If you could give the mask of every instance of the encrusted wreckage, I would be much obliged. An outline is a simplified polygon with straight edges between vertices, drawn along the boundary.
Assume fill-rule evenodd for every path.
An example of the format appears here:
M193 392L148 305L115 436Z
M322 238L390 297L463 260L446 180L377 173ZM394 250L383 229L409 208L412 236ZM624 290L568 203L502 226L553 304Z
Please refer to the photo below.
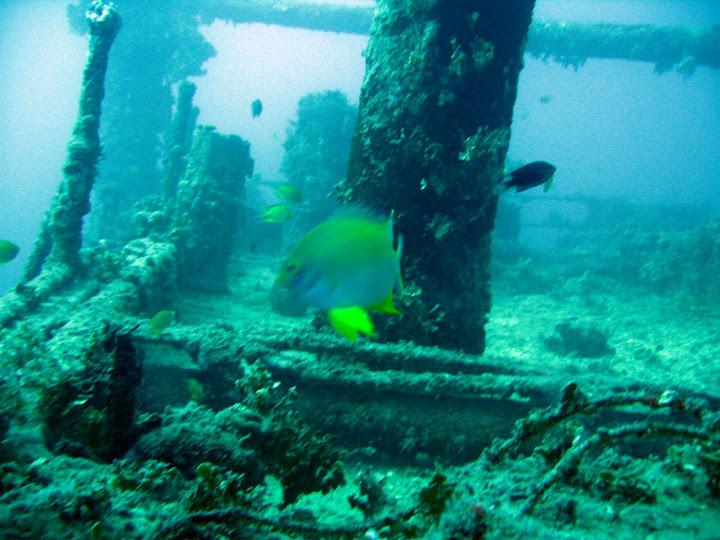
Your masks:
M0 302L3 403L18 403L0 410L0 435L4 435L1 501L10 508L2 528L16 537L48 537L60 530L97 538L130 533L138 500L149 509L140 534L164 539L281 533L300 538L414 537L465 538L537 536L577 522L579 499L592 510L609 500L656 503L659 490L645 479L646 450L625 455L626 441L655 437L669 456L652 469L679 478L662 496L701 500L720 486L720 399L701 391L636 380L628 375L577 370L574 384L547 367L528 369L505 358L475 355L484 349L483 323L490 306L488 290L489 241L495 214L494 182L502 169L533 0L484 0L469 7L463 0L415 1L381 0L377 7L347 179L338 192L344 200L395 210L407 243L408 297L404 316L382 330L390 343L366 342L352 346L333 334L263 312L240 323L226 317L232 252L243 207L243 185L254 169L247 142L196 124L192 84L180 85L176 115L166 147L163 194L136 204L136 236L117 249L100 244L82 250L82 220L87 213L100 153L99 123L108 53L120 26L120 15L110 3L94 1L87 15L91 36L80 107L59 189L45 220L24 280ZM285 511L308 493L335 493L347 489L341 497L363 516L316 515L307 509ZM366 470L385 459L424 471L403 496L388 496L385 478ZM206 13L249 9L280 16L277 5L228 1L204 1ZM178 308L180 323L156 334L143 323L148 315L171 306ZM625 520L642 531L644 514L630 509ZM183 387L184 404L175 403L162 389ZM613 393L597 398L580 389L615 388ZM305 8L290 2L283 18ZM214 294L203 304L197 298L211 287ZM682 514L669 503L666 520ZM432 470L435 459L451 468ZM281 495L273 500L272 476ZM26 504L31 495L41 511Z

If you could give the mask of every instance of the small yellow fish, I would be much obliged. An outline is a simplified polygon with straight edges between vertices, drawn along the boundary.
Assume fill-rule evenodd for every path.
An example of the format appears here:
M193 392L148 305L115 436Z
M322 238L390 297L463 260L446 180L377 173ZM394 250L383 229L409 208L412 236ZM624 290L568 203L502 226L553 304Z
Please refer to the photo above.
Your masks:
M6 263L12 261L17 255L20 249L17 245L12 242L8 240L0 239L0 263Z
M374 338L375 332L368 310L395 315L399 313L392 304L393 294L402 288L400 264L403 238L398 240L398 247L394 248L393 219L377 218L366 211L350 210L330 218L307 233L300 241L281 268L274 286L286 289L294 299L305 305L327 310L330 322L337 332L354 342L361 333Z
M293 213L291 208L285 204L274 204L265 208L261 216L262 220L268 223L283 223L287 221L291 218Z
M149 333L155 336L159 335L174 322L175 318L176 312L172 310L162 310L147 321L147 325Z
M279 182L272 185L273 188L277 197L283 201L294 204L300 204L303 200L302 193L297 187L287 182Z
M186 379L186 387L190 400L198 403L202 402L203 397L204 393L204 385L194 378L190 377L191 378Z

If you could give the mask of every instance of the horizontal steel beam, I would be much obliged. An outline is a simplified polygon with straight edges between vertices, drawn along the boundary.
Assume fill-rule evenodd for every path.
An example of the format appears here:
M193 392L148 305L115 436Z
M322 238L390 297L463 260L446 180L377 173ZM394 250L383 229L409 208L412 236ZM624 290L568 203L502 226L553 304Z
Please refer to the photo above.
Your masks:
M588 58L611 58L654 63L658 72L675 69L687 75L691 74L697 66L720 67L720 25L700 29L649 25L625 25L602 23L573 23L534 20L530 28L527 50L532 55L576 67L583 64ZM201 20L208 23L218 19L238 23L260 23L340 33L369 34L374 12L373 7L356 7L289 0L207 0L196 4Z

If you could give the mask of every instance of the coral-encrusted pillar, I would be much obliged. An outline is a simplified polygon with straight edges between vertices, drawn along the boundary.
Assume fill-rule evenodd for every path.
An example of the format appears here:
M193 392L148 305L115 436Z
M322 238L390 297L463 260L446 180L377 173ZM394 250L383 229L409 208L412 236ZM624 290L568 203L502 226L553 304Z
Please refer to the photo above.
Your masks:
M367 53L366 73L360 97L358 125L354 137L344 198L348 201L396 211L399 232L404 236L403 271L407 286L402 318L389 320L380 334L391 339L412 339L417 342L482 354L485 346L484 324L491 305L489 287L490 239L494 223L497 199L495 184L500 178L507 149L519 71L535 0L379 0Z
M250 157L250 144L236 135L225 135L218 133L214 127L200 125L195 130L184 176L177 186L175 210L175 236L178 259L178 281L181 288L219 292L227 289L226 273L228 264L236 239L240 214L242 210L245 179L252 175L254 162Z
M179 84L176 106L176 110L168 136L169 140L163 162L164 166L164 194L166 199L170 200L174 199L178 183L185 171L187 155L190 149L193 133L199 113L199 109L193 106L192 101L196 91L196 84L185 80Z
M80 266L79 252L82 242L82 229L84 216L90 211L90 196L96 176L97 163L101 154L99 131L101 107L105 92L105 78L110 50L121 25L121 18L111 2L95 0L86 14L91 36L88 55L84 70L78 114L67 149L67 154L63 169L63 180L42 225L40 234L25 271L25 281L30 280L39 274L48 255L54 264L64 267L66 272L75 272Z

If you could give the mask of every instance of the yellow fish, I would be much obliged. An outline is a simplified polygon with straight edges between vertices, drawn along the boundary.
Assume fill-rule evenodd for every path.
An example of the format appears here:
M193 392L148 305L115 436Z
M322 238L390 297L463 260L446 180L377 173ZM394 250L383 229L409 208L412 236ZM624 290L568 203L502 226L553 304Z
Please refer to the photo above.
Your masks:
M152 335L157 336L161 334L164 330L172 324L175 318L176 312L171 310L164 310L159 312L147 321L148 330Z
M303 237L282 266L274 286L287 289L293 298L306 305L328 311L330 323L340 334L354 342L360 334L374 336L375 332L368 311L395 314L399 313L393 305L393 292L402 288L400 263L402 247L402 237L398 242L398 247L394 247L393 218L379 218L365 211L350 210L332 217L310 231Z
M190 377L191 378L186 379L186 387L190 400L198 403L202 402L204 394L204 385L194 378Z
M20 249L17 245L12 242L8 240L0 239L0 263L6 263L12 261L17 255Z
M286 202L294 204L300 204L303 200L302 193L297 187L287 182L278 182L271 184L277 197Z
M262 220L268 223L283 223L289 220L292 216L292 209L285 204L274 204L266 207L261 216Z

